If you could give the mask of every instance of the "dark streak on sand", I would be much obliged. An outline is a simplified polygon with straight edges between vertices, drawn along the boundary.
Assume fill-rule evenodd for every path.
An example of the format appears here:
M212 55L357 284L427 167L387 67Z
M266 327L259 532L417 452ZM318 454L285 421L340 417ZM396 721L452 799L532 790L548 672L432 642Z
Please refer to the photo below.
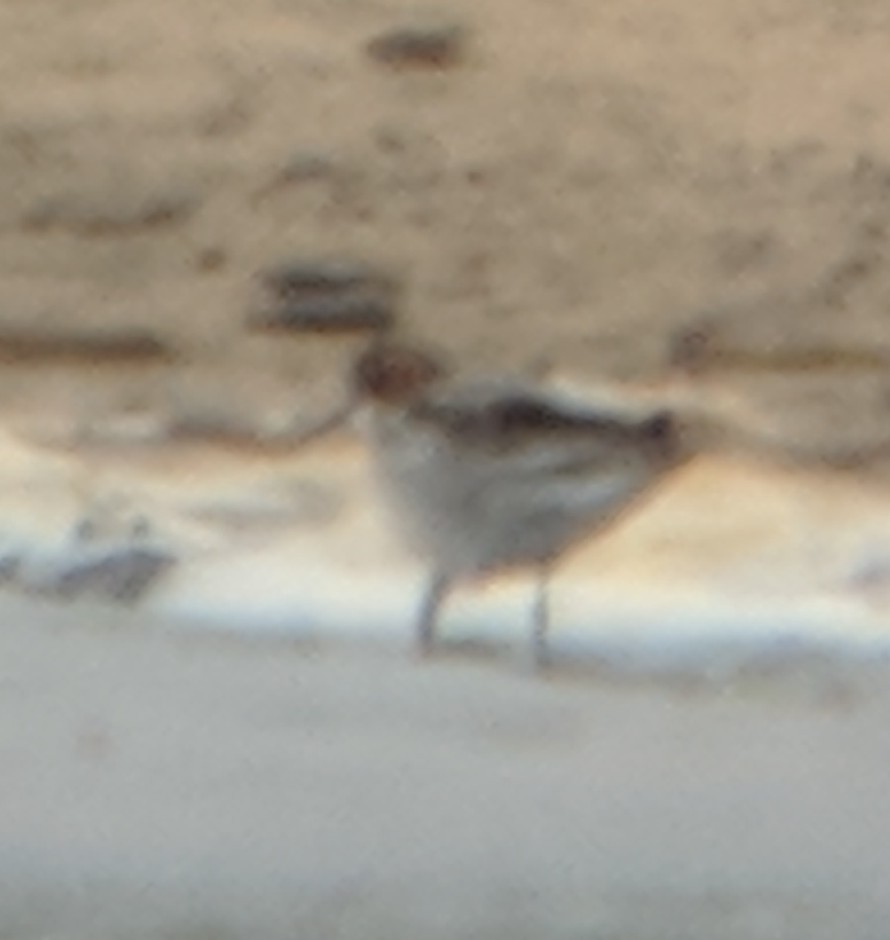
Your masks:
M70 362L83 361L92 364L129 364L173 362L177 357L175 351L166 343L150 332L138 329L64 331L56 328L43 330L20 327L5 327L0 323L0 361L20 363L41 361Z

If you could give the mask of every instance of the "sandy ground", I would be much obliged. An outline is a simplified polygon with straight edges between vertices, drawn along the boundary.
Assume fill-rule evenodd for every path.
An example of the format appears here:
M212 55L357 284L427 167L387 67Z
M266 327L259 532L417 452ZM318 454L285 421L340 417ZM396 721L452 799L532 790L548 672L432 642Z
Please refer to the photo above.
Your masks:
M448 938L614 937L659 940L884 937L890 908L886 887L890 873L890 775L886 730L890 697L886 667L815 664L725 685L536 681L478 663L451 660L423 666L377 654L171 633L146 621L98 611L88 618L5 601L1 660L0 906L3 936L54 938L231 937Z
M170 451L162 435L137 454L83 446L96 429L263 427L292 415L322 415L342 393L342 368L355 344L330 337L265 337L247 329L259 271L284 260L359 259L384 267L401 281L403 327L479 367L546 370L586 383L605 377L656 388L681 360L695 395L727 398L813 464L762 479L743 462L684 490L700 498L665 531L652 529L642 562L634 536L592 560L676 578L751 556L743 591L836 589L869 518L883 557L876 580L887 595L886 466L890 132L885 118L890 17L879 0L598 2L583 0L457 0L432 6L407 0L265 0L235 5L206 0L0 0L0 419L20 437L2 441L1 501L7 525L28 514L57 533L110 489L189 516L188 534L233 533L247 515L278 515L286 488L258 450L228 446L222 469L212 449ZM536 682L488 662L453 657L421 669L399 652L178 635L163 621L82 605L67 611L4 594L0 611L0 937L397 937L786 938L886 938L888 869L887 670L875 664L809 661L764 675L688 685L602 676ZM461 27L464 44L440 66L383 63L368 50L372 38L417 20ZM299 489L295 505L325 508L325 490ZM23 437L54 444L35 464Z
M704 383L731 387L788 435L829 453L840 447L854 465L884 465L883 418L888 393L886 359L888 129L883 117L890 66L883 51L888 21L879 4L768 0L742 9L730 0L672 0L654 13L650 3L501 0L425 5L409 0L267 0L223 10L210 0L139 5L135 0L0 4L3 112L0 127L0 330L141 327L169 346L178 359L119 365L112 356L65 360L15 349L0 378L3 406L14 420L58 428L111 414L162 411L252 412L300 403L311 411L335 394L348 344L327 340L265 338L244 330L256 271L285 259L356 257L383 265L403 281L406 328L468 358L473 365L512 368L545 364L579 375L648 379L663 373L680 333L705 322L715 348ZM385 31L418 20L458 24L467 37L456 61L442 69L386 66L368 55L367 42Z

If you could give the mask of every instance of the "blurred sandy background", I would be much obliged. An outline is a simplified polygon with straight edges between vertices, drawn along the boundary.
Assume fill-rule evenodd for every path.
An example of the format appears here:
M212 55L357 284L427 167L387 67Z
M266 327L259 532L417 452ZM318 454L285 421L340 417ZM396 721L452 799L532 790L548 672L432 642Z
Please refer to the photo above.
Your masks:
M293 401L294 394L324 399L344 344L247 336L244 326L254 272L280 260L325 257L362 258L389 268L405 282L404 313L411 330L469 357L474 365L519 368L532 361L591 376L646 378L661 373L679 332L706 321L715 348L709 378L734 385L790 435L848 450L879 441L888 396L886 306L890 129L885 118L890 18L880 2L666 3L490 0L429 6L406 0L262 0L246 5L199 2L37 2L0 5L2 89L0 337L23 327L143 329L180 359L148 358L137 369L32 359L3 368L3 408L82 420L84 412L186 407L197 402L223 410ZM374 59L367 44L382 34L419 23L462 29L461 41L442 67Z
M0 0L0 416L16 430L73 446L83 425L133 416L195 413L239 419L296 407L318 414L337 394L349 343L327 338L269 338L246 330L256 272L282 260L358 258L393 271L405 284L401 311L408 328L483 367L555 368L566 374L654 382L691 349L703 395L729 391L819 463L880 479L885 468L890 345L886 308L890 235L890 11L882 1L482 0L424 5L404 0L77 0ZM464 662L419 669L404 660L315 656L298 647L177 638L162 626L83 606L75 614L5 598L0 689L0 936L15 938L444 937L703 938L884 938L890 909L888 699L884 670L811 663L765 682L683 688L587 682L538 682ZM417 23L459 38L440 62L379 58L370 41Z

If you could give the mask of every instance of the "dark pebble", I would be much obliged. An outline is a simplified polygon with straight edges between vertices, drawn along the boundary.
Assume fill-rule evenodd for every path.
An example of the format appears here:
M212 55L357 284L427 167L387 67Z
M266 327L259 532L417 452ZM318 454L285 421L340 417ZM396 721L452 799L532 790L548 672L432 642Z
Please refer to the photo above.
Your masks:
M325 333L382 331L392 326L395 319L398 288L395 280L387 274L362 262L341 259L315 261L293 261L274 266L259 273L258 278L264 295L248 317L248 327L258 330L319 332Z
M391 302L380 296L370 292L354 292L341 295L310 297L284 303L275 308L259 311L250 318L250 326L255 329L268 330L301 331L321 333L358 332L366 331L371 332L388 329L393 325L395 317Z
M126 546L102 548L77 559L57 573L51 584L45 585L43 592L60 599L72 599L87 594L105 597L120 603L128 604L135 603L143 597L167 571L175 565L176 557L166 550L148 545L131 544Z
M391 28L368 41L366 48L368 55L376 61L393 68L412 68L443 69L452 67L459 63L464 55L466 43L466 30L458 24L440 24L436 25L411 25Z
M0 324L0 361L20 363L42 360L69 361L147 363L172 361L177 356L171 347L152 333L141 329L97 330L34 329L16 325Z
M260 273L259 278L264 287L279 298L286 299L309 292L321 292L342 291L384 284L388 280L382 273L364 263L346 260L323 260L287 262L270 268Z

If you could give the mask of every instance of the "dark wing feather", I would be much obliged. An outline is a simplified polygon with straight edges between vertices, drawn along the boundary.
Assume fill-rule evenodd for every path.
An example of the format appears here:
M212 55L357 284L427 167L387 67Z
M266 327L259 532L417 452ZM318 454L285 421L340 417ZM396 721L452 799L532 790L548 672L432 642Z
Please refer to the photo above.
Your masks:
M570 402L560 402L557 398L523 391L504 391L472 402L467 395L462 400L428 399L416 404L415 417L438 423L447 433L463 439L465 443L497 449L506 448L528 437L561 439L598 438L605 444L649 446L659 449L672 447L676 433L671 414L664 410L645 417L620 415L592 406L586 407Z

